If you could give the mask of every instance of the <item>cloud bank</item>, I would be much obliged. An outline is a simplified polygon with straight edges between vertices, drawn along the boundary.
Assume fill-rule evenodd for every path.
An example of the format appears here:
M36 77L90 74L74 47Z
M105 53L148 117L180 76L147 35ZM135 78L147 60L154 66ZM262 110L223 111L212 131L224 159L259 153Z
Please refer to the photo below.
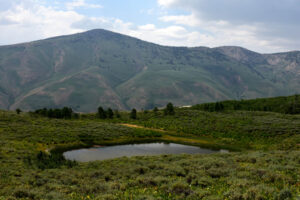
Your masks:
M262 52L266 52L283 51L296 49L300 49L300 43L298 36L300 33L300 1L296 0L242 0L192 0L158 0L158 3L161 7L171 9L183 9L191 14L185 15L174 15L160 17L164 21L196 28L207 41L199 41L209 46L224 45L235 45L244 46Z
M156 0L158 12L136 13L150 15L157 20L150 23L146 21L142 24L137 24L124 18L120 19L115 17L89 16L79 10L99 10L100 14L105 7L99 4L92 3L88 0L53 1L57 3L49 5L46 0L0 0L0 45L12 44L31 41L44 38L81 32L97 28L102 28L121 33L163 45L176 46L205 46L212 47L229 45L242 46L263 53L296 50L300 50L300 40L297 38L300 33L300 0L242 0Z

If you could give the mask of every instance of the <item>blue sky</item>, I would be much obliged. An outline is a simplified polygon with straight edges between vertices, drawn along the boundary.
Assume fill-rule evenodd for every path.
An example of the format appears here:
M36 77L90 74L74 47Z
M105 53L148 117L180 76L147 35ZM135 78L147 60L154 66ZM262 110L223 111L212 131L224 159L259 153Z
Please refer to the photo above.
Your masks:
M135 37L162 45L177 46L206 46L210 47L225 46L241 46L258 52L265 53L296 50L300 50L300 0L294 0L170 0L9 0L0 0L0 45L5 45L31 41L56 36L76 33L98 28L106 29Z

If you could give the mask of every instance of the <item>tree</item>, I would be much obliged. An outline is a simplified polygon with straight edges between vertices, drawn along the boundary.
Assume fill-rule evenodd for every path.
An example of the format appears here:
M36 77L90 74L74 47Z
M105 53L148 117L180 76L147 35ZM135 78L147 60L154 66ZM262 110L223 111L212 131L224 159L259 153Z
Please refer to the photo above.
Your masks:
M62 118L69 119L72 117L73 110L71 109L73 108L64 107L61 112Z
M98 117L101 119L105 119L106 117L106 113L104 109L100 106L98 109Z
M74 119L79 119L80 117L81 116L77 113L74 113L73 116Z
M41 115L45 117L48 115L48 109L47 108L43 108L41 111Z
M239 102L238 101L234 101L233 105L233 109L236 110L240 110L241 108L241 106Z
M114 114L117 118L121 118L121 116L118 110L116 110L115 109Z
M137 119L137 112L135 108L133 108L130 114L130 118L133 119Z
M61 110L59 109L54 109L53 112L53 118L58 118L59 119L64 117L64 115L63 115Z
M210 111L210 108L209 104L205 103L207 104L204 104L204 111Z
M53 110L51 109L50 108L47 112L47 117L49 118L53 118L54 114Z
M153 110L154 113L157 113L159 111L157 107L156 106Z
M217 112L222 111L224 110L224 106L223 103L219 102L216 102L215 104L215 108L213 109Z
M22 112L21 109L17 108L16 111L17 114L20 114Z
M114 114L111 108L108 108L107 113L108 118L112 119L114 115Z
M164 114L167 115L174 115L175 114L174 107L172 103L168 103L165 109L164 110Z

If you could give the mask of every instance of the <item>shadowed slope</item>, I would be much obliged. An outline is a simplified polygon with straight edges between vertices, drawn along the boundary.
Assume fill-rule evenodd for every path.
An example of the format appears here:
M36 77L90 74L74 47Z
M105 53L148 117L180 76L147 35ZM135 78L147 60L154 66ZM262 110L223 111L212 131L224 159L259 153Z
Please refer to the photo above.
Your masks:
M94 30L83 33L58 37L29 43L0 47L0 109L15 109L19 107L26 110L35 109L43 107L56 107L69 106L78 111L88 112L96 110L98 105L121 109L128 109L133 107L146 109L164 105L170 101L178 105L189 105L204 102L232 99L264 97L283 95L288 95L300 92L300 52L262 55L239 47L222 47L213 49L202 47L193 48L177 47L166 47L146 42L127 36L103 30Z

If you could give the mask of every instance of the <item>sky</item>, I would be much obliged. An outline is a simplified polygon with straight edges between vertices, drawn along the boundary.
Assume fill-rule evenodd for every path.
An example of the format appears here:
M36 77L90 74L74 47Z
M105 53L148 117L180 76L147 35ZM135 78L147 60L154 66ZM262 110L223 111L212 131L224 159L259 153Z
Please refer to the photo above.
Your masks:
M241 46L260 53L270 53L296 50L300 50L300 0L0 0L0 45L7 45L43 39L55 36L64 35L87 31L93 29L105 29L135 37L147 41L163 45L174 46L186 46L190 47L201 46L211 47L226 46Z

